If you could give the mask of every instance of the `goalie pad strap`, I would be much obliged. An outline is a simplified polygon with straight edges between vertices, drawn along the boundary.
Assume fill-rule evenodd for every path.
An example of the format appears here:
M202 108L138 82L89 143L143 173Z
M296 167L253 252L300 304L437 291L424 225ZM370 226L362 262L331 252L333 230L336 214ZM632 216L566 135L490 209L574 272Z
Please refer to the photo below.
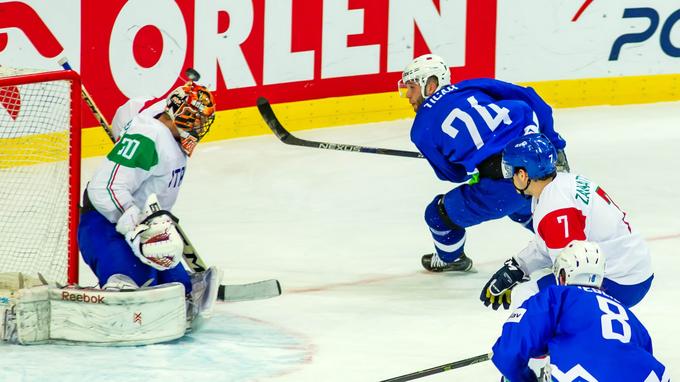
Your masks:
M166 210L157 210L152 213L142 221L141 225L142 224L146 224L156 217L165 215L171 218L175 224L179 224L179 219L170 212Z

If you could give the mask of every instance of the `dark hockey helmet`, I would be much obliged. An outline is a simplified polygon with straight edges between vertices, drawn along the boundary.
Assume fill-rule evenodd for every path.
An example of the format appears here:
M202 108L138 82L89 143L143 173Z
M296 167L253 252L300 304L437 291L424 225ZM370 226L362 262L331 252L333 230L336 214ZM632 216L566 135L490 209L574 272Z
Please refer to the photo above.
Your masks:
M517 168L522 168L527 172L529 179L543 179L556 171L557 152L554 146L545 135L538 133L531 133L512 140L505 147L503 152L502 169L504 178L512 178Z

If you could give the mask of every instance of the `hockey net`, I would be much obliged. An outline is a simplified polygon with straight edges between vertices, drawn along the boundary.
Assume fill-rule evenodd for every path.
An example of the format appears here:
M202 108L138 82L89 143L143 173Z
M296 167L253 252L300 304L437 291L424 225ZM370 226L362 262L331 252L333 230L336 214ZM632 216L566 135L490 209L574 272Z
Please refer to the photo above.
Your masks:
M0 67L0 272L11 272L40 273L48 280L62 283L78 281L78 252L76 238L80 184L80 79L74 72L68 71L32 73L26 71Z

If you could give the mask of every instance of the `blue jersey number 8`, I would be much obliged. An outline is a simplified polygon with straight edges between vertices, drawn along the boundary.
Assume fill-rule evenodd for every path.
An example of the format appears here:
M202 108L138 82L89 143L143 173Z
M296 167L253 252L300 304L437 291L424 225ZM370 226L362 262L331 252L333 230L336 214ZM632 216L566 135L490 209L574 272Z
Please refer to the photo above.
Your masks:
M629 343L631 338L631 328L628 322L629 318L624 307L616 302L601 296L597 296L598 305L603 314L601 317L602 331L602 335L604 339L611 339L618 340L623 343ZM623 333L614 332L613 322L619 322ZM612 311L612 307L616 309L616 311Z

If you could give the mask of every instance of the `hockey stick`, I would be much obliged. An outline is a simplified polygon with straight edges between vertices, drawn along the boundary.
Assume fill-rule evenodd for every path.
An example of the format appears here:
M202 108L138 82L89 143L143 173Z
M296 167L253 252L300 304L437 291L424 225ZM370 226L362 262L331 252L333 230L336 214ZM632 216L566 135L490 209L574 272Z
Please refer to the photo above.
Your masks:
M82 83L81 86L81 93L84 100L94 116L103 128L110 139L113 143L117 143L113 134L113 130L100 110L95 103L93 99ZM194 68L186 68L185 75L192 81L199 81L200 75ZM67 58L63 57L57 62L66 70L73 70L69 63Z
M248 284L223 284L219 286L217 298L221 301L239 301L261 299L275 297L281 295L281 287L279 281L274 279L270 279ZM185 242L185 245L183 253L185 262L193 272L201 272L206 271L208 267L198 253L193 245L189 240L187 235L177 222L175 226Z
M271 107L269 101L263 97L259 97L257 101L257 106L260 114L269 127L278 138L285 144L341 151L350 151L395 156L417 158L424 158L422 154L418 152L381 148L377 148L346 144L342 144L314 141L301 139L296 137L286 130L277 118Z
M81 84L81 93L83 98L94 116L103 128L110 139L115 144L115 139L110 125L95 103L83 84ZM58 61L61 66L66 70L73 70L69 63L65 56Z
M261 299L275 297L281 295L281 287L279 281L274 279L270 279L248 284L221 284L218 289L217 299L221 301L239 301ZM183 253L184 261L191 272L195 273L207 271L208 267L198 253L185 232L179 224L179 219L171 213L162 209L156 198L155 194L151 194L147 202L147 207L151 213L147 219L157 214L167 214L175 223L175 227L185 243Z
M379 382L399 382L408 381L443 372L455 369L490 360L493 354L491 353L484 354L450 363L404 375L384 380Z

